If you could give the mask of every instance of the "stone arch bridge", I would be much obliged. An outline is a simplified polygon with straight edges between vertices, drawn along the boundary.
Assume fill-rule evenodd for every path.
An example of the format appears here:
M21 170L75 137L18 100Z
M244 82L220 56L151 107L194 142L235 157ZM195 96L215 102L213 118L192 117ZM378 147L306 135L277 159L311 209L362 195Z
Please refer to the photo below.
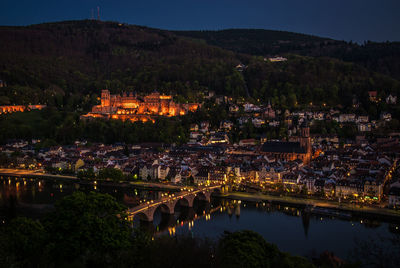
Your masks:
M148 221L153 221L154 214L157 209L160 208L162 213L171 214L175 214L175 206L179 201L182 206L193 207L194 200L197 196L200 200L204 200L210 203L211 194L214 192L220 192L224 190L224 186L219 185L215 186L211 186L185 191L180 192L168 195L160 199L145 202L133 208L129 208L127 212L129 220L133 220L134 217L139 216L141 220Z

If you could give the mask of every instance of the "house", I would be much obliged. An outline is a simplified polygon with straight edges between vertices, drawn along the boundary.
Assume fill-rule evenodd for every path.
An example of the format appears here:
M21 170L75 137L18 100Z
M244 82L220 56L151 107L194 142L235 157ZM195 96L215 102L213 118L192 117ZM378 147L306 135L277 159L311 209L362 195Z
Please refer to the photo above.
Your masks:
M361 115L357 117L357 122L362 123L368 123L369 121L369 116L367 115Z
M220 123L220 128L223 129L227 130L231 130L233 126L233 123L232 122L228 120L225 120Z
M244 139L239 141L239 146L252 146L256 145L257 141L254 139Z
M314 192L321 193L323 193L325 189L325 180L323 179L316 179L314 182Z
M139 177L144 180L147 180L149 177L149 179L153 179L154 178L153 175L152 166L150 165L143 165L143 166L139 168Z
M339 197L357 197L362 194L363 194L364 190L364 188L361 182L353 180L342 179L342 180L337 181L336 190L336 196Z
M266 110L264 112L264 116L267 118L274 119L276 115L274 110L273 110L271 106L270 101L268 101L268 104Z
M190 132L190 139L192 139L196 140L202 137L203 134L199 132Z
M383 184L379 181L378 181L373 178L369 177L365 179L364 188L364 195L367 199L368 196L368 198L380 201L381 198L383 193Z
M246 65L239 63L241 64L239 64L235 67L237 71L241 72L245 70L247 67Z
M288 172L285 170L280 166L274 166L276 167L268 166L263 166L258 172L259 178L260 180L264 180L264 182L270 183L274 183L282 181L282 176Z
M208 132L210 125L211 124L207 121L203 121L202 123L201 121L200 127L200 131L204 133Z
M264 120L260 118L253 118L252 120L252 124L257 128L258 128L265 124L265 120Z
M207 91L209 92L206 91L204 95L205 99L210 99L215 96L215 92L213 91Z
M377 102L378 100L377 95L377 91L370 91L368 92L369 98L369 100L372 102Z
M272 121L268 123L269 126L274 127L278 127L280 124L280 122L278 121Z
M161 180L165 180L169 172L170 168L168 166L162 165L156 165L155 172L155 179Z
M287 61L287 58L279 56L275 56L277 57L271 57L267 59L271 62L282 62Z
M320 121L325 119L325 113L323 112L315 112L312 117L313 117L314 120L318 120Z
M239 106L238 106L234 104L229 107L229 112L234 113L234 112L238 112L239 110Z
M245 103L244 106L244 111L247 112L259 111L260 109L259 107L251 103Z
M169 180L173 183L176 184L181 182L182 178L181 173L180 175L179 169L175 168L171 168L169 174L168 172L167 179Z
M299 184L301 177L301 175L299 174L287 173L289 174L285 174L282 179L282 182L286 188L292 189Z
M52 163L52 167L54 168L63 169L69 169L71 168L71 164L69 164L66 160L62 160L58 161L56 159L56 161Z
M389 104L396 104L397 102L397 96L394 96L390 94L387 98L386 96L386 103Z
M229 143L229 139L226 133L221 132L217 132L210 137L209 144L227 144Z
M356 120L356 115L354 114L340 114L339 117L339 122L343 123L346 122L355 122Z
M392 117L390 113L386 112L382 112L380 115L380 119L384 121L391 121Z
M228 99L228 97L226 96L217 96L215 99L215 103L219 105L219 104L226 103L227 103Z
M335 192L336 185L336 181L333 179L326 179L325 182L324 187L324 191L325 195L330 196L334 196Z
M238 118L238 122L241 126L242 125L248 122L250 118L248 117L242 117Z
M227 181L227 175L228 173L226 168L224 167L215 167L213 168L212 168L210 173L209 174L209 180L214 183L219 183L221 184Z
M197 173L193 176L195 185L196 184L201 184L208 183L210 178L209 168L207 167L203 167L199 168Z
M391 187L388 194L389 198L389 202L388 200L389 207L394 208L399 208L400 206L400 187Z
M368 132L372 131L372 124L368 123L358 123L357 126L358 131L363 132Z
M199 128L198 124L191 124L190 127L190 131L195 132L196 132L200 129Z
M307 179L305 181L307 189L307 190L309 193L313 193L316 192L315 185L315 181L317 180L313 177L307 177Z
M353 108L358 108L360 104L359 100L355 97L357 96L353 96L352 102Z

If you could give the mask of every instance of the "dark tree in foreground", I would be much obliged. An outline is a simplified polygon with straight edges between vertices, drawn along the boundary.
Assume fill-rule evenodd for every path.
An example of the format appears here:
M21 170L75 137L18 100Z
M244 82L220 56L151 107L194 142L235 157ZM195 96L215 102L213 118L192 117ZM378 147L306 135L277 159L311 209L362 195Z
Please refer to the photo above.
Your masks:
M353 260L363 265L362 267L383 267L387 268L394 267L399 267L400 259L400 233L394 233L390 238L378 236L376 237L363 240L360 239L356 241L357 246L352 253Z
M113 255L116 251L130 247L130 237L131 231L126 218L125 207L120 204L111 196L107 194L101 194L93 192L87 194L80 192L75 193L63 199L56 203L56 210L47 217L44 224L48 233L48 250L51 257L55 258L54 262L70 260L76 260L80 258L84 260L97 260L103 262L107 262Z
M26 218L15 218L4 228L0 229L0 267L14 267L12 266L30 267L34 264L39 264L41 257L44 244L45 231L43 225L38 221Z
M241 232L229 233L225 233L219 242L217 253L217 267L253 267L257 268L268 267L313 267L313 265L304 258L295 256L294 257L288 254L280 252L278 248L275 245L267 243L262 236L252 231L239 231Z

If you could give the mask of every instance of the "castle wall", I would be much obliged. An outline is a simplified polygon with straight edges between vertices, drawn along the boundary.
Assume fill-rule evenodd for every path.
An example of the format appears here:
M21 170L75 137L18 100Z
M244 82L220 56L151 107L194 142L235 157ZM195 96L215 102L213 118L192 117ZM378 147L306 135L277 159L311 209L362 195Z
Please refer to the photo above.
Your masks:
M117 118L125 120L129 116L136 119L132 121L137 121L138 115L150 115L173 116L183 115L188 113L190 111L195 111L201 106L197 103L185 104L179 104L175 103L170 95L161 95L156 92L143 97L143 101L132 93L119 95L111 95L108 90L102 90L101 97L101 104L93 107L92 109L92 113L107 114L111 114L111 118Z

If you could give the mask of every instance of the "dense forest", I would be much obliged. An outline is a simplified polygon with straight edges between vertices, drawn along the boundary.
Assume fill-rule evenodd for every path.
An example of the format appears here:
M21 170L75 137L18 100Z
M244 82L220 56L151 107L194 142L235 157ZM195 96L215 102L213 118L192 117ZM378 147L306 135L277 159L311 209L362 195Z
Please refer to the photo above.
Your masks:
M218 94L250 98L264 102L271 99L273 104L284 107L292 107L296 104L305 104L310 102L321 103L348 105L353 95L357 96L362 101L366 101L367 91L376 89L382 97L390 93L400 94L400 83L397 76L398 68L391 63L385 63L389 56L397 57L399 50L395 43L374 45L369 43L363 46L300 34L259 30L235 30L215 32L192 32L191 36L198 38L204 37L205 41L176 35L190 33L184 32L172 32L111 22L84 20L42 24L23 27L0 27L0 80L6 81L7 87L1 88L0 105L15 104L44 103L61 107L68 106L75 109L88 110L95 101L100 89L107 88L114 92L133 90L141 92L162 91L168 93L181 95L186 101L196 99L198 93L208 90L214 91ZM273 47L278 47L288 54L288 61L283 63L272 63L264 60L263 56L277 53ZM362 63L360 59L367 56L382 59L381 64L375 64L371 61ZM326 52L318 52L318 57L313 57L320 47L336 47ZM337 56L338 47L344 47L347 55ZM245 64L247 68L242 72L234 68L240 63ZM374 52L362 51L361 47L370 47ZM252 49L261 45L263 49Z
M174 31L175 34L195 39L203 40L212 45L236 52L253 55L270 56L284 54L295 54L316 57L329 57L358 64L372 71L378 72L400 79L400 42L388 42L380 43L367 41L362 44L350 42L340 41L308 35L288 32L257 29L229 29L218 31Z

